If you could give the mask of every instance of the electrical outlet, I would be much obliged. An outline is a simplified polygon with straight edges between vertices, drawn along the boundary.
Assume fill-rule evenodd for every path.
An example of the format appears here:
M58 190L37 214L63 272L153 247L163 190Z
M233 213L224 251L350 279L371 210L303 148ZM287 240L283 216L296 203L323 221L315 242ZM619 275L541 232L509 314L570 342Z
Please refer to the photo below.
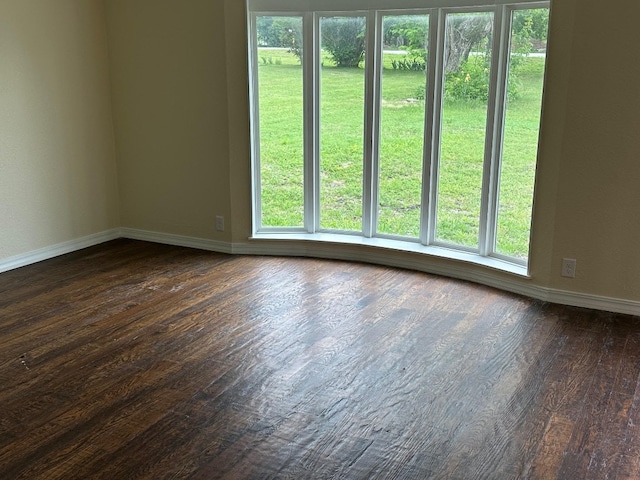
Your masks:
M222 216L216 216L216 230L221 232L224 231L224 217Z
M576 272L576 260L574 259L563 258L562 263L562 268L561 275L564 277L575 278Z

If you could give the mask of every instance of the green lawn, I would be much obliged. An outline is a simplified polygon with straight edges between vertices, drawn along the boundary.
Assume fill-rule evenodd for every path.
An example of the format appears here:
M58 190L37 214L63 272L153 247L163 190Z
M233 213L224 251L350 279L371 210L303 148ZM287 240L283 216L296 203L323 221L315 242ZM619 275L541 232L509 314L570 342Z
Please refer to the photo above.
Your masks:
M269 49L258 52L259 65L262 204L262 225L267 226L303 226L302 70L296 58L284 50ZM364 70L335 68L325 59L321 75L321 228L360 231L362 218L363 136ZM379 232L414 237L419 235L424 117L424 102L416 98L425 78L422 72L396 71L388 68L383 71L380 159ZM444 106L436 238L463 245L476 246L477 242L486 106L478 102L447 100ZM520 72L520 97L508 104L502 171L497 251L519 257L527 256L544 58L525 59ZM390 65L391 55L385 54L385 65Z

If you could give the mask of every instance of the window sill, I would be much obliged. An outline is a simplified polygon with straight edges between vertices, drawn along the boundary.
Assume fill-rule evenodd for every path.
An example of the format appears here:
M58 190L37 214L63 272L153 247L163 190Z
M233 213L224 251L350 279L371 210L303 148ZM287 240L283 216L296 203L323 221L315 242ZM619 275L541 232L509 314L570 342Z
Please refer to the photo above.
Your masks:
M355 245L379 248L408 253L415 253L433 257L452 260L486 267L525 278L530 278L527 267L494 257L484 257L475 253L460 251L439 246L425 246L414 242L382 238L367 238L355 235L328 233L317 233L313 234L303 233L256 233L249 239L256 241L292 241L313 242L349 246Z

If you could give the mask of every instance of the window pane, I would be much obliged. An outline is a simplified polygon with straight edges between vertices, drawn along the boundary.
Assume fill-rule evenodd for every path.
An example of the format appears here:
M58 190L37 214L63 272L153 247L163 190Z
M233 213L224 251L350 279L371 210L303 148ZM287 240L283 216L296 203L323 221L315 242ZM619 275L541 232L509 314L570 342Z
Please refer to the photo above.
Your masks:
M260 173L261 185L262 227L304 227L304 199L303 164L304 160L303 139L303 70L298 56L302 50L302 17L282 17L258 16L257 21L258 51L258 98L260 138Z
M364 116L364 70L362 66L364 59L366 19L362 17L323 17L320 24L322 52L320 117L320 228L362 232L363 170Z
M382 90L379 164L378 233L418 238L420 231L424 123L425 71L427 59L428 16L422 15L405 16L386 16L383 20L383 46Z
M484 154L491 57L491 38L493 27L493 13L457 13L447 15L445 37L445 78L441 136L441 145L436 216L436 241L474 248L478 247Z
M540 121L548 19L549 13L548 9L530 9L514 11L512 30L512 40L509 71L509 80L498 204L496 252L522 259L528 258L534 180Z

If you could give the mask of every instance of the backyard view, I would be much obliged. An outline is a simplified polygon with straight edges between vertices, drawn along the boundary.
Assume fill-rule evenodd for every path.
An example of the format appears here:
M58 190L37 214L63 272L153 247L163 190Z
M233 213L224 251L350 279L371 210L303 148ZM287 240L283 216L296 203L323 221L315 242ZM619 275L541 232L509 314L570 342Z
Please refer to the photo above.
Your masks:
M491 54L488 40L493 32L492 14L450 14L447 19L448 56L444 82L435 228L435 240L477 249L480 221L480 208L487 116ZM381 74L378 189L374 207L377 211L377 233L418 239L420 232L424 142L428 15L383 17L384 44ZM365 79L364 37L365 19L357 17L324 17L320 24L323 50L320 78L319 183L320 229L361 232L363 217L363 166ZM304 227L304 129L301 17L259 17L258 29L259 47L257 57L260 165L261 224L265 227ZM547 9L515 11L512 36L512 53L505 117L495 245L495 252L525 260L528 254L529 235L543 80ZM349 28L363 43L350 58L335 56L345 48L332 43ZM456 45L455 34L464 27L467 37L472 30L478 36L473 45ZM266 33L278 36L279 40L269 39ZM467 51L455 52L454 46Z

